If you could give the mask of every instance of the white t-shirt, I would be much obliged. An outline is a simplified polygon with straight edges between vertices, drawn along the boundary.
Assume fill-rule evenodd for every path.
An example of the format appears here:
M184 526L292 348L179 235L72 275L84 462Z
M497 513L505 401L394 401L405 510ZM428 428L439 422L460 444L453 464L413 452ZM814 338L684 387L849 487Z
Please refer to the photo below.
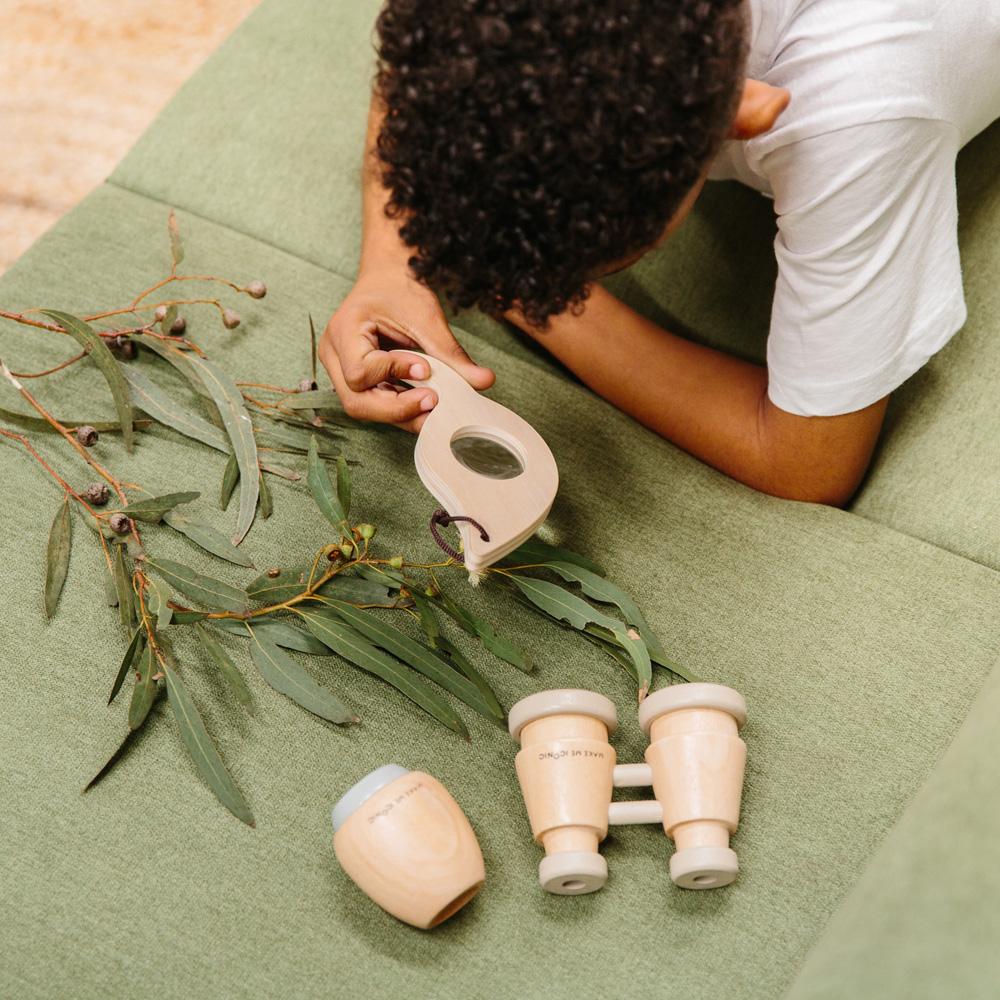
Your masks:
M1000 115L1000 0L749 0L752 36L747 76L790 90L791 102L772 130L750 141L726 141L709 177L737 179L773 198L779 228L774 247L779 267L767 348L770 400L781 409L800 415L834 415L862 409L898 387L950 339L966 319L957 241L955 158L959 148Z

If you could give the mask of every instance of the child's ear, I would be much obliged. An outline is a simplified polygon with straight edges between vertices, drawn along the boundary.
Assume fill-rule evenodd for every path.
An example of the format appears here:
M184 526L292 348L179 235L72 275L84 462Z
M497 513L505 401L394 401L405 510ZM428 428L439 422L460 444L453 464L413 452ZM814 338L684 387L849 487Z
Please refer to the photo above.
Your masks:
M730 139L745 140L753 138L771 129L790 101L791 96L788 90L772 86L762 81L747 79L745 85L739 107L728 136Z

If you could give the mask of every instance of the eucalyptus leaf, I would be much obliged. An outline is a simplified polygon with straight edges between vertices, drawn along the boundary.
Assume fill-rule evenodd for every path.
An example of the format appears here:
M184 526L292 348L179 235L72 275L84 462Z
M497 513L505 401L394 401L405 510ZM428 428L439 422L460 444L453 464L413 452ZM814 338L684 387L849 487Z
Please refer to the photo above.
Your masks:
M194 629L203 648L216 665L237 699L245 708L250 715L254 715L254 706L251 692L238 668L226 651L218 641L206 628L203 624L195 624Z
M158 523L165 514L182 504L191 502L200 496L199 492L190 491L186 492L178 492L150 498L131 503L127 507L109 511L109 513L122 512L136 520L151 523Z
M172 587L193 600L208 607L221 609L237 613L246 612L249 602L247 593L226 583L203 575L184 565L170 560L161 559L155 561L148 558L147 563L148 567L158 574Z
M196 356L193 352L181 349L179 345L155 337L139 334L133 335L133 339L141 342L142 346L147 347L169 363L185 377L196 392L210 402L212 398L209 393L198 371L194 366L191 359Z
M502 660L524 672L531 672L532 662L530 656L518 646L498 633L490 623L470 612L443 592L430 599L445 611L468 633L478 638L489 651Z
M134 685L128 713L128 724L130 730L135 731L143 725L156 698L157 692L157 682L153 679L158 669L158 663L152 648L147 646L141 657L138 670L139 676Z
M102 338L90 325L79 318L63 312L52 310L42 310L44 314L56 321L66 332L81 345L100 370L111 392L119 422L121 426L126 450L131 453L134 447L134 437L133 414L128 386L122 373L121 368Z
M592 599L617 606L621 611L627 623L635 627L645 641L652 660L678 673L678 667L668 657L660 641L631 596L606 579L579 565L558 561L544 563L546 568L553 571L569 582L580 584L583 593Z
M81 793L86 793L98 783L112 768L117 761L120 760L129 746L135 734L133 730L128 729L116 748L97 772L87 782L81 790Z
M365 565L358 565L357 572L365 579L384 586L390 590L398 590L409 583L401 572L390 568ZM414 584L411 589L417 586Z
M600 566L588 558L564 548L548 544L535 536L526 541L504 558L503 564L519 565L524 564L545 564L553 562L569 563L583 568L599 576L603 576L604 571Z
M172 263L172 271L175 272L180 263L183 261L185 255L183 246L175 213L171 208L168 218L168 231L171 251Z
M164 515L164 522L204 550L226 561L247 568L253 568L253 561L247 553L234 545L226 535L212 527L175 511L171 511Z
M158 422L190 438L222 452L230 452L230 446L226 435L211 423L179 403L157 386L135 365L121 365L121 371L128 383L133 404Z
M144 651L146 632L141 624L135 631L124 655L113 683L107 702L109 706L120 690L125 678L137 657Z
M309 451L311 438L317 438L317 450L321 457L336 458L341 454L341 449L334 442L328 442L317 436L314 428L308 431L285 427L272 427L268 430L257 432L256 438L259 448L285 453L307 455Z
M50 529L46 557L46 570L44 590L44 605L46 617L52 619L67 576L72 543L72 518L70 508L70 498L67 494L58 508Z
M370 605L386 605L391 603L393 598L389 589L381 583L344 571L339 573L318 588L317 593L324 596L332 596L351 604Z
M236 486L240 478L240 469L235 454L230 454L225 467L220 489L220 508L224 511L227 509Z
M316 383L317 379L318 341L317 333L311 313L307 313L310 332L311 378L313 383Z
M346 515L332 483L326 466L319 455L317 439L313 435L309 448L308 459L307 482L314 501L326 519L344 535L351 537L350 527L347 523Z
M487 717L502 718L494 699L492 705L483 695L478 687L425 646L371 613L340 601L331 603L333 611L348 624L375 645L401 660L449 692L474 709Z
M157 618L156 629L163 629L170 625L174 612L168 603L170 596L169 590L162 581L153 577L147 577L148 582L147 593L147 610Z
M259 473L259 508L262 519L269 519L273 511L273 501L269 486L266 481L263 473Z
M204 723L179 674L175 668L168 666L165 671L169 702L186 748L202 776L221 803L235 816L247 825L254 827L255 821L252 812L232 778L205 727Z
M131 580L131 575L125 564L124 547L118 543L114 548L113 563L115 584L118 597L119 616L122 625L127 629L131 629L133 622L133 590Z
M240 494L237 527L232 540L234 544L239 544L249 531L255 515L259 492L258 463L257 447L252 423L239 389L228 374L208 360L194 356L188 359L191 366L195 369L217 408L229 437L240 472L239 490Z
M336 460L337 470L336 486L338 497L346 519L350 516L351 500L351 475L349 465L343 455L338 455Z
M352 628L330 614L297 609L297 613L314 636L335 652L357 666L383 679L444 725L468 739L468 732L462 720L436 691L419 681L412 670L378 649Z
M269 685L315 715L337 724L347 724L359 721L357 716L342 702L313 679L310 674L285 651L251 628L251 657L260 674Z
M0 418L13 423L21 429L50 434L57 434L61 432L45 419L21 412L0 407ZM121 424L116 421L105 421L62 418L57 418L58 422L64 426L71 429L83 426L91 426L99 432L104 433L121 432ZM151 420L133 420L134 429L144 429L150 426Z
M631 630L622 622L603 613L566 588L548 581L512 574L510 578L530 602L545 613L582 631L590 623L601 626L612 632L631 657L635 665L641 692L647 691L651 683L652 667L648 649L637 631Z
M308 654L328 656L333 655L331 650L307 631L290 622L272 620L265 618L255 618L250 623L255 633L265 640L273 644ZM244 639L249 638L246 622L229 619L220 619L212 621L214 626Z

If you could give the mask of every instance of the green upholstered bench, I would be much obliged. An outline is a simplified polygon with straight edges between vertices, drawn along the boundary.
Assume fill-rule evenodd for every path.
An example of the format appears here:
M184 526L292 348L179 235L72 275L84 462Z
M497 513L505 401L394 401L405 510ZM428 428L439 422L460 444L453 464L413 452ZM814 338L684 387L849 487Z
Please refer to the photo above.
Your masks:
M99 789L83 798L78 790L120 731L122 712L102 705L124 638L81 581L98 578L97 552L75 550L59 617L47 625L34 597L53 492L29 460L9 448L0 453L6 572L0 574L0 757L3 773L0 995L19 998L452 997L584 998L989 997L1000 980L995 732L1000 601L996 379L1000 356L996 237L1000 233L999 132L995 127L962 156L963 232L970 323L949 347L895 396L887 439L851 512L766 498L725 479L613 410L500 325L465 314L454 325L473 356L499 372L494 396L532 420L551 444L563 476L548 535L597 558L642 600L671 653L707 678L738 687L751 707L743 820L735 839L743 870L737 884L716 893L681 892L667 878L667 841L653 828L616 829L605 850L612 878L602 893L568 900L543 894L513 769L514 743L503 729L469 714L471 749L367 676L327 659L312 666L347 695L365 722L344 733L308 717L249 673L259 712L249 721L216 697L212 671L185 671L209 726L259 818L248 830L219 807L188 762L173 727L157 718ZM371 70L371 1L267 0L181 92L106 184L57 225L0 280L3 307L51 306L72 311L120 301L162 274L166 205L177 206L191 269L266 280L272 290L235 333L198 333L232 372L290 385L305 374L305 313L326 317L350 287L359 240L358 162ZM480 834L489 877L481 897L434 933L416 932L379 911L349 883L334 861L327 811L340 789L385 761L432 770L453 792ZM767 204L744 190L720 184L666 249L615 280L616 290L639 308L752 357L761 355L773 269ZM613 697L625 722L616 740L622 760L639 760L642 747L626 676L595 649L505 600L493 608L509 631L538 636L534 676L482 660L504 704L544 686L589 686ZM356 469L356 505L389 542L418 537L433 505L412 471L412 438L358 431L346 443ZM222 459L155 427L127 466L140 482L215 491ZM301 486L276 484L277 517L256 527L246 544L262 566L323 541L323 526ZM49 341L5 323L0 345L24 367L51 358ZM97 374L75 366L44 398L103 398ZM158 537L156 550L225 575L181 541ZM103 441L109 463L125 461L115 442Z

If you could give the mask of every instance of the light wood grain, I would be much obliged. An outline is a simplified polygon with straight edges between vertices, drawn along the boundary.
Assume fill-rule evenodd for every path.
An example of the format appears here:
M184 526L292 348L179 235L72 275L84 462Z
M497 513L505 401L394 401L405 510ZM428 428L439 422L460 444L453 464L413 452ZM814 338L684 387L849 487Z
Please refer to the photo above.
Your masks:
M255 0L170 0L169 4L150 0L0 0L0 133L3 137L3 154L0 158L0 273L64 213L103 180L181 84L259 1Z

